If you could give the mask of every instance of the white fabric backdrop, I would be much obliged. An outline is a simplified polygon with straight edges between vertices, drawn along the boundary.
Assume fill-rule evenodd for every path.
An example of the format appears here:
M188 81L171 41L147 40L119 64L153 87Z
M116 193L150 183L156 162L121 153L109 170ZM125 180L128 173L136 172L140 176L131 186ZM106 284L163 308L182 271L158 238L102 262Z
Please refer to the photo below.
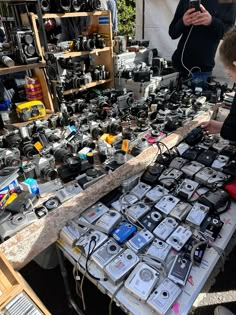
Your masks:
M173 40L169 37L168 32L169 25L174 15L179 0L145 0L145 19L144 38L150 41L150 48L157 48L160 55L170 60L179 40ZM142 6L143 0L136 0L136 38L141 40L142 36L142 16L143 8ZM219 80L223 82L228 82L232 84L228 76L225 72L223 67L220 61L217 53L215 60L216 64L214 69L213 74Z

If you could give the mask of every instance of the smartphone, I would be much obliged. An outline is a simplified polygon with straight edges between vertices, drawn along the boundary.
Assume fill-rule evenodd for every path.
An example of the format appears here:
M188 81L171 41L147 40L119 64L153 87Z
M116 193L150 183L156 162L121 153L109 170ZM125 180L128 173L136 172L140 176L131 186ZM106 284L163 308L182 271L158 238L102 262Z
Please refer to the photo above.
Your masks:
M201 0L190 0L189 3L189 8L195 8L195 11L201 11L200 4L201 4Z

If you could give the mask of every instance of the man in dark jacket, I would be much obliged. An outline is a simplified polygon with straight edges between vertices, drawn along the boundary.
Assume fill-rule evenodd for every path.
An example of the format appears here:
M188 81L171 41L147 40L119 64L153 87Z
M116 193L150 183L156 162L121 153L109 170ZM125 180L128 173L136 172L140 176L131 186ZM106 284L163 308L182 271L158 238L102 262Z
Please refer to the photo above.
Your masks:
M200 11L197 11L193 8L189 9L189 4L190 0L180 0L173 19L169 27L169 34L173 40L181 36L177 48L172 57L174 67L185 76L187 76L193 72L203 72L210 73L215 65L214 58L218 45L224 34L228 29L234 25L236 13L236 7L234 3L219 3L218 0L202 0L200 6Z

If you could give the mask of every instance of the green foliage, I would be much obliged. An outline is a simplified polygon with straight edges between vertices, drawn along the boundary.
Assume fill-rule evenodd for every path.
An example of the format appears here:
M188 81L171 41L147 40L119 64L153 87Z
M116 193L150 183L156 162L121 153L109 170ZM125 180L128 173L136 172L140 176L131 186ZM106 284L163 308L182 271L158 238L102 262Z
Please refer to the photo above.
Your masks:
M117 0L118 14L118 30L120 35L125 35L134 36L135 32L135 0Z

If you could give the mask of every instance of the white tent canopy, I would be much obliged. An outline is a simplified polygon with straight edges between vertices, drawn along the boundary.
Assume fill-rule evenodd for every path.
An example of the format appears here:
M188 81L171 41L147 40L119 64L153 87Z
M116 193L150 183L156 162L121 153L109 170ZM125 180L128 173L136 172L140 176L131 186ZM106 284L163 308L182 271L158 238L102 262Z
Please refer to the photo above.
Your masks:
M173 17L179 0L136 0L136 38L150 40L150 48L158 48L159 55L165 57L166 59L170 59L177 45L178 40L172 40L169 36L168 31L169 25ZM219 59L218 52L215 59L216 65L214 69L213 74L218 79L222 81L229 81L229 77L225 72L223 67Z

